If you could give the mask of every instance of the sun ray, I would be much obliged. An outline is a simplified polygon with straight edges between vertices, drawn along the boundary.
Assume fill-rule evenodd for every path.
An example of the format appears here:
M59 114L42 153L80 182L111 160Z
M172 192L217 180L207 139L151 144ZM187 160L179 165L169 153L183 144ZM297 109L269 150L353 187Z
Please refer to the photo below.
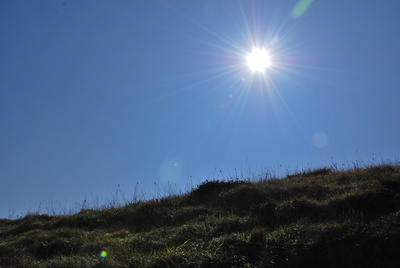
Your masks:
M203 90L202 96L209 98L216 98L215 92L224 92L229 95L232 88L236 88L238 92L234 107L229 113L224 113L232 118L237 122L224 122L228 124L234 124L232 136L236 131L239 123L249 101L249 96L252 91L262 97L261 101L271 103L276 117L282 109L290 116L277 121L290 119L300 131L304 135L294 115L284 97L284 93L275 80L279 77L301 88L291 74L306 76L299 68L303 66L298 62L293 61L295 55L300 52L304 44L289 42L299 24L298 20L292 24L288 23L294 20L289 13L284 17L277 18L277 12L272 12L273 16L269 19L267 24L262 24L258 11L253 4L245 6L238 0L239 11L235 14L228 12L235 28L237 34L231 35L217 28L211 28L184 13L170 4L164 4L172 11L211 36L213 40L204 38L160 25L155 26L166 31L206 45L211 49L197 52L215 60L211 68L172 77L156 81L148 81L153 86L165 86L165 83L170 84L178 83L183 85L149 100L148 103L160 101L171 96L199 88L205 88L204 85L214 83L212 89Z

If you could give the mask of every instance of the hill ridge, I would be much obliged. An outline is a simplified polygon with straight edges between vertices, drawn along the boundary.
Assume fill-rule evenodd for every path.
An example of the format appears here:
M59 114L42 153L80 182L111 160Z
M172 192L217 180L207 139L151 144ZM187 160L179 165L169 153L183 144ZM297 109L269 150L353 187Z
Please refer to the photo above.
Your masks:
M300 172L281 179L272 179L255 181L232 179L224 181L218 180L206 181L188 193L141 202L129 203L122 207L105 209L86 209L72 215L55 216L41 215L30 215L14 220L0 220L0 267L306 267L397 267L400 263L400 188L400 166L389 164L340 171L328 168Z

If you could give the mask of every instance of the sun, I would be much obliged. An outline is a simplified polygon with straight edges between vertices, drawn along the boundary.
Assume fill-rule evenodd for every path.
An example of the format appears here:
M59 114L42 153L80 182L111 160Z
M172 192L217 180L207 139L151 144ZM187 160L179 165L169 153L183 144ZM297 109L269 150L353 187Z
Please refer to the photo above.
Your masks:
M247 64L252 71L258 72L262 72L271 65L270 56L267 50L261 49L254 49L251 53L247 55Z

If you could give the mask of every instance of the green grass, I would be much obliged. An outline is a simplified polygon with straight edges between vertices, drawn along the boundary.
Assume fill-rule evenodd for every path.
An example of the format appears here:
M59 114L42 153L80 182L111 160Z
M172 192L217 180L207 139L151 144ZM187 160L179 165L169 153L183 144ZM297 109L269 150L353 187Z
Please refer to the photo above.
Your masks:
M0 220L0 267L400 267L400 166L391 164L344 170L329 168L299 172L282 179L273 179L253 181L247 180L207 181L185 194L175 195L153 200L128 203L124 206L105 209L82 209L78 214L58 216L33 214L14 220ZM101 258L99 254L104 250L108 253L106 258Z

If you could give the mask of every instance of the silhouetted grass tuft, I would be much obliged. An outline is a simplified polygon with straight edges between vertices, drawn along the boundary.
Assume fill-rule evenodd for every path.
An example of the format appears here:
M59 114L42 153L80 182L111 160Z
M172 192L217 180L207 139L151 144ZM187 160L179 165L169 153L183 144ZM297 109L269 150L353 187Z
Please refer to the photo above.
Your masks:
M377 166L362 167L356 166L348 170L340 170L332 167L298 172L282 179L238 180L239 179L206 181L188 193L148 201L130 202L123 206L104 209L89 209L85 204L80 212L72 215L54 216L31 214L17 220L0 220L0 267L400 267L400 166L386 164ZM108 252L106 256L99 256L102 251Z

